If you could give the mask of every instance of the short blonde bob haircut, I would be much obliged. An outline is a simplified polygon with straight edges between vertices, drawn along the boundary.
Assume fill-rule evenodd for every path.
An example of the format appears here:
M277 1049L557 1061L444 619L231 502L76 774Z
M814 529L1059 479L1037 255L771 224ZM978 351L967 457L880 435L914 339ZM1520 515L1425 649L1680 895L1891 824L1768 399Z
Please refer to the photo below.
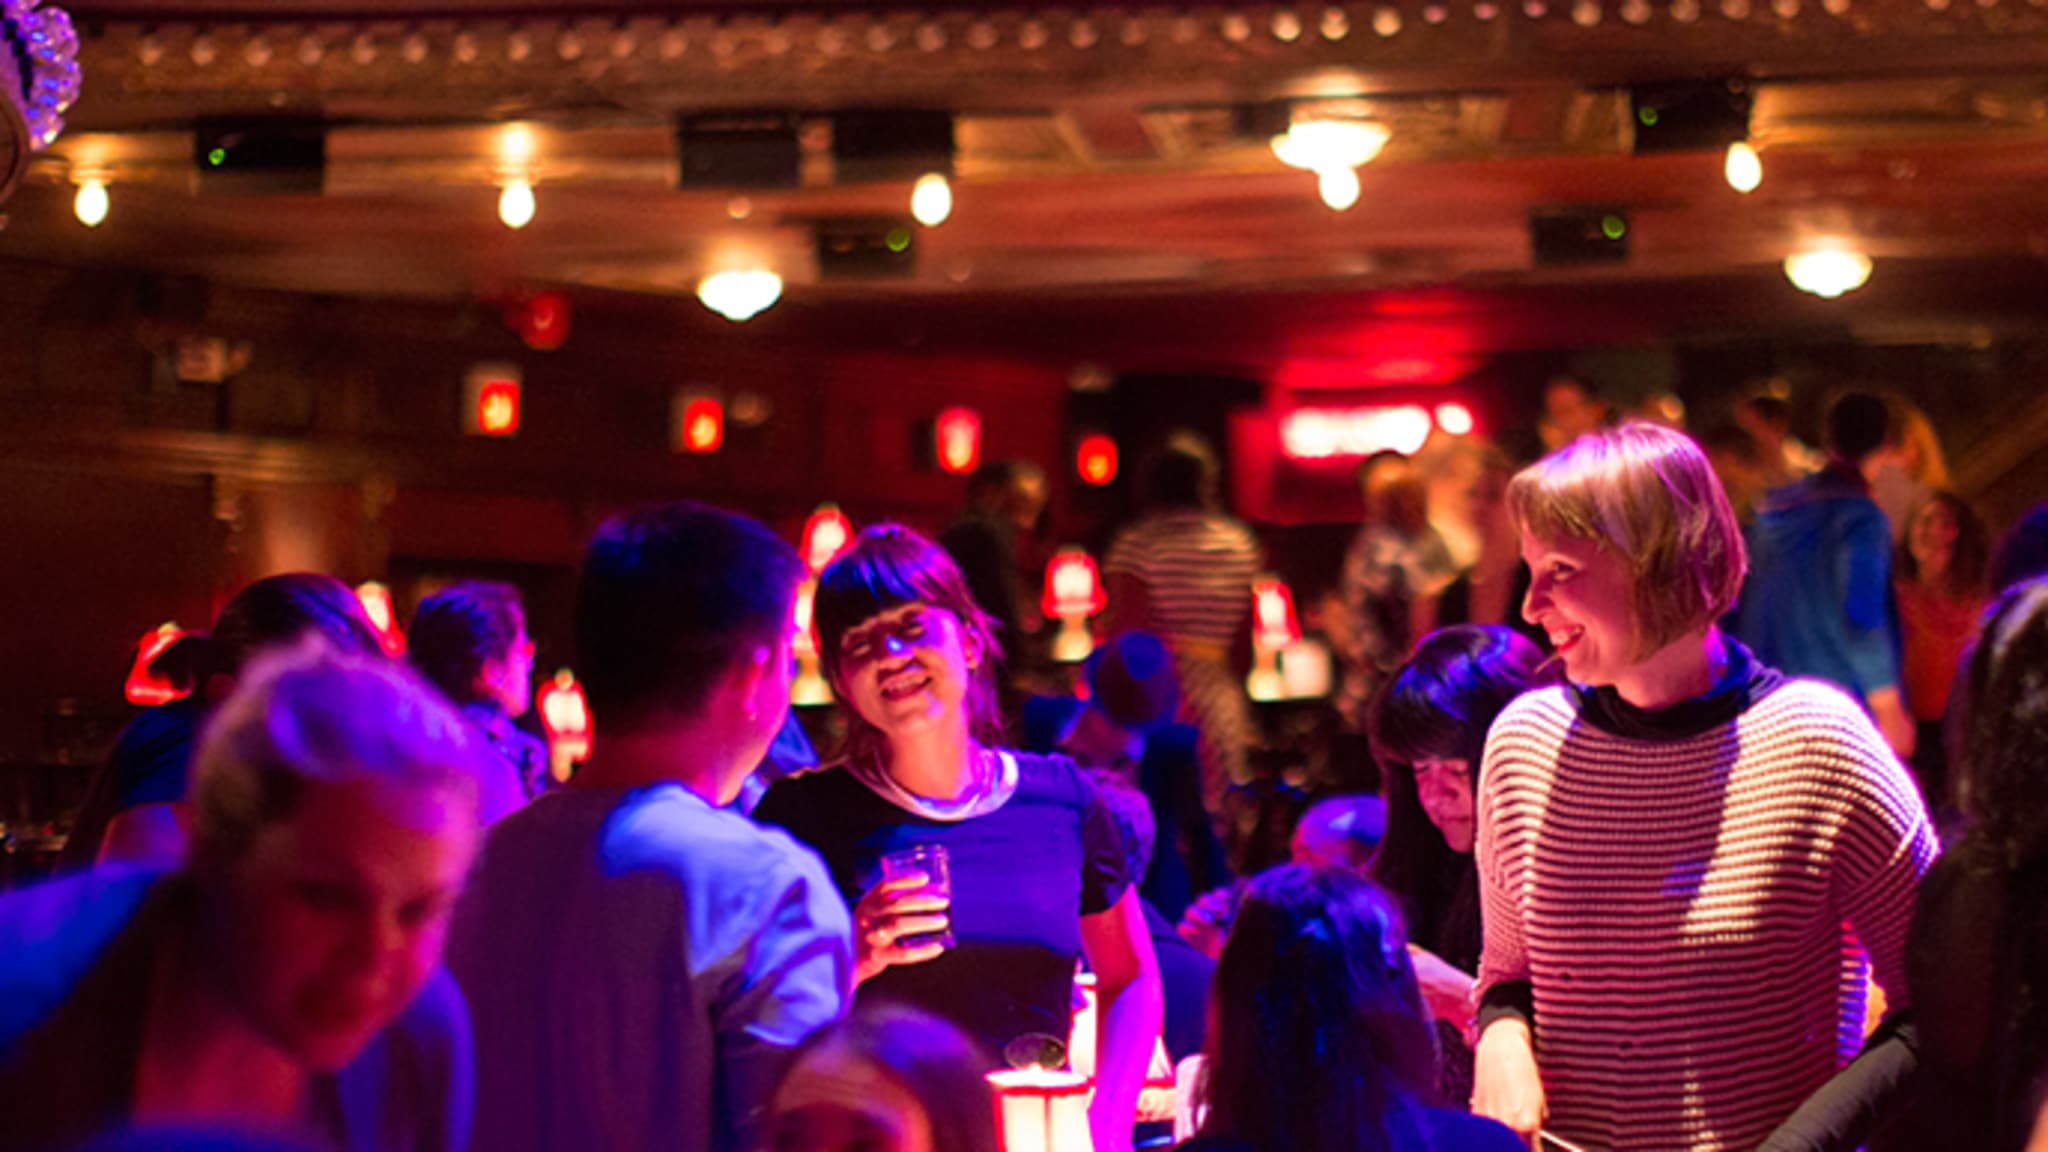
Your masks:
M1747 554L1738 522L1721 484L1698 446L1684 434L1656 424L1632 422L1586 434L1518 473L1509 484L1506 503L1518 529L1542 539L1574 538L1596 542L1629 564L1636 659L1643 659L1683 636L1711 625L1733 607L1747 572Z

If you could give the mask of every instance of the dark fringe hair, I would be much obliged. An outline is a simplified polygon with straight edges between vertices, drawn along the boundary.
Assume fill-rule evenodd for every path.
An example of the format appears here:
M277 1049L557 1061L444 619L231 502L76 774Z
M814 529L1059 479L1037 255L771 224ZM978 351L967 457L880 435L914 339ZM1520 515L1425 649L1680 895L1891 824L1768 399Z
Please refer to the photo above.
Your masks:
M1894 569L1899 579L1908 583L1919 583L1921 578L1910 545L1912 527L1925 510L1934 505L1949 507L1957 526L1957 533L1943 593L1952 596L1983 596L1987 590L1987 574L1990 558L1990 540L1985 523L1972 507L1954 492L1938 491L1928 494L1918 501L1908 518L1905 532L1895 550Z
M976 603L957 564L945 550L905 525L885 523L869 526L821 575L814 603L821 669L838 692L847 724L841 757L863 763L886 764L884 736L846 703L841 678L842 645L845 634L883 612L917 602L950 611L961 623L963 636L979 642L984 656L973 673L965 702L971 735L984 746L998 746L1005 738L997 697L996 670L1002 654L991 617Z

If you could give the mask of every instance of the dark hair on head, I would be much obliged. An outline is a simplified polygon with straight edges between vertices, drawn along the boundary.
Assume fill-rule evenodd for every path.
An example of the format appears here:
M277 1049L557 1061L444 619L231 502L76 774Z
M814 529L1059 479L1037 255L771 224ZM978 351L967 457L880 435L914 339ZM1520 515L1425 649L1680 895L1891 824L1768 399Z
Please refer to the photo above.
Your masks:
M771 1138L781 1114L783 1088L804 1073L809 1057L822 1052L837 1052L866 1061L918 1100L930 1125L932 1148L952 1152L998 1152L993 1092L983 1074L994 1062L949 1021L909 1006L886 1004L856 1008L848 1017L812 1032L789 1062L781 1084L771 1096L767 1128Z
M519 590L509 584L486 581L463 581L447 586L423 600L417 608L408 635L407 658L455 703L470 704L489 698L480 682L486 661L503 660L527 629Z
M1096 647L1082 666L1091 704L1120 727L1144 731L1174 721L1180 701L1179 680L1170 650L1160 638L1148 632L1129 630Z
M1367 725L1374 754L1381 768L1388 805L1387 831L1373 865L1373 877L1400 901L1418 939L1432 943L1478 937L1478 907L1446 906L1441 897L1443 877L1458 864L1457 857L1421 806L1413 765L1424 759L1463 760L1475 785L1489 729L1506 706L1524 692L1555 680L1545 671L1543 654L1530 640L1509 628L1487 625L1457 625L1430 632L1370 704Z
M1267 871L1247 883L1213 979L1211 1020L1200 1099L1210 1108L1200 1134L1261 1152L1372 1152L1427 1145L1418 1127L1418 1103L1434 1089L1436 1053L1433 1025L1423 1009L1397 912L1370 882L1340 869L1287 865Z
M806 571L794 548L754 518L684 500L637 510L614 517L599 528L585 550L574 611L580 678L596 726L638 723L658 717L692 718L703 708L715 683L754 646L775 644L792 621L795 593Z
M1789 427L1791 416L1791 407L1785 399L1760 391L1740 401L1739 409L1748 411L1767 424L1781 430Z
M1208 509L1217 506L1220 468L1214 449L1199 434L1186 429L1178 429L1169 434L1165 441L1148 457L1142 470L1139 488L1141 506L1148 510Z
M1949 508L1957 531L1947 572L1944 577L1945 592L1952 595L1979 596L1986 592L1990 547L1987 528L1973 508L1955 492L1937 491L1924 496L1909 515L1901 541L1895 550L1894 569L1906 582L1918 582L1921 578L1911 545L1913 526L1927 509L1937 506Z
M1012 484L1020 480L1044 481L1044 471L1035 463L1023 459L1005 458L983 463L970 474L966 489L969 500L1005 494Z
M1699 438L1700 446L1710 454L1717 452L1725 453L1743 463L1754 466L1760 466L1766 463L1762 446L1751 432L1737 424L1723 421L1708 428Z
M1990 579L1992 592L2000 593L2023 581L2048 574L2048 501L2035 506L2010 528L2000 543L1991 567Z
M1827 410L1824 427L1824 442L1827 448L1851 464L1859 464L1889 440L1892 433L1892 409L1883 397L1864 391L1850 391L1837 396Z
M221 609L210 632L189 634L171 645L151 662L152 672L183 688L202 688L215 675L237 676L250 659L265 649L316 634L342 652L382 653L382 644L356 593L333 576L300 571L266 577L244 587Z
M944 549L902 524L884 523L868 527L821 575L814 604L821 670L835 686L840 684L845 634L881 613L917 602L946 610L959 620L963 641L979 645L983 656L973 674L965 703L972 736L985 745L1001 744L1004 733L996 696L996 668L1002 655L992 619L976 603L957 564ZM878 763L884 751L882 734L845 702L841 693L847 728L844 751L849 759Z
M2048 725L2048 682L2044 682L2043 669L2048 669L2048 579L2034 578L2007 590L1989 611L1969 667L1966 733L1958 786L1959 805L1971 824L1970 835L1983 837L2013 868L2048 851Z

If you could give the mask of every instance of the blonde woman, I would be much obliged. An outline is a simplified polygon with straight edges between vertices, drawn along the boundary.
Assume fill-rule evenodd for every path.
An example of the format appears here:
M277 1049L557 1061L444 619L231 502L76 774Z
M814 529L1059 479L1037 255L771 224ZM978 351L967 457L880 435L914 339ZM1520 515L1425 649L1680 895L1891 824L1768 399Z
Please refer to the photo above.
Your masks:
M1715 627L1742 584L1746 557L1734 515L1702 452L1681 433L1633 423L1587 435L1515 476L1507 494L1533 581L1522 612L1546 634L1571 683L1530 693L1508 707L1490 733L1481 771L1476 848L1483 912L1474 1106L1533 1140L1539 1128L1578 1147L1618 1150L1753 1149L1855 1053L1863 1019L1861 966L1844 963L1846 930L1870 959L1890 1005L1905 1006L1904 947L1918 883L1937 850L1916 790L1862 709L1833 686L1781 677Z

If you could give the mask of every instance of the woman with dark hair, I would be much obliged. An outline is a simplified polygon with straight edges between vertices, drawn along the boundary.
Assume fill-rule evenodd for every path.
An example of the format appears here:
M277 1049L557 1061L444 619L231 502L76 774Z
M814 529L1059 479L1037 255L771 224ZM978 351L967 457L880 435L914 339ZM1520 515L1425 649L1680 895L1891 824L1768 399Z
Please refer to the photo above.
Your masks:
M1473 860L1477 772L1492 722L1518 695L1545 682L1542 653L1522 635L1499 626L1459 625L1428 634L1375 700L1369 728L1385 782L1388 828L1371 870L1374 879L1399 901L1410 930L1411 951L1426 1004L1437 1022L1444 1073L1439 1083L1444 1103L1463 1104L1471 1093L1471 1054L1461 1038L1471 1017L1470 997L1481 954L1481 918L1477 875Z
M1146 462L1140 481L1142 519L1116 537L1104 560L1109 607L1108 634L1142 630L1160 636L1172 653L1182 689L1181 718L1197 727L1203 804L1233 850L1237 840L1223 811L1229 786L1249 780L1247 753L1254 727L1242 669L1233 662L1232 651L1249 619L1252 583L1263 561L1259 543L1250 529L1221 510L1219 465L1212 449L1194 432L1176 431Z
M982 1072L989 1061L962 1032L938 1017L900 1005L863 1009L814 1033L798 1051L770 1100L764 1152L998 1152L993 1094Z
M1919 730L1911 763L1931 812L1949 804L1946 757L1940 730L1960 661L1976 635L1979 619L1989 598L1986 573L1989 561L1989 537L1981 518L1959 496L1943 490L1926 496L1912 513L1894 558L1894 591L1901 627L1901 677L1907 707Z
M205 714L229 694L243 666L259 651L315 633L341 652L379 653L382 646L355 593L334 577L315 573L289 573L263 578L243 588L221 610L210 632L186 634L158 656L150 668L188 691L188 696L144 712L121 734L107 764L90 785L64 853L66 868L82 868L101 861L172 866L181 858L186 837L187 776L199 723Z
M1926 880L1910 940L1908 970L1919 1036L1923 1081L1908 1134L1894 1146L1905 1148L1967 1148L1977 1152L2020 1152L2048 1090L2048 769L2048 695L2040 676L2048 664L2048 580L2035 579L2010 589L1991 610L1969 671L1966 738L1956 788L1968 829L1935 865Z
M514 721L531 706L534 652L518 590L507 583L468 581L450 585L424 599L416 610L408 637L407 658L454 702L483 736L495 755L496 769L486 781L481 810L485 823L492 823L540 793L547 783L548 758L545 744L517 728Z
M1394 1152L1401 1149L1432 1149L1441 1152L1504 1152L1520 1147L1510 1132L1494 1122L1424 1106L1436 1075L1430 1020L1422 1006L1397 916L1371 883L1345 870L1285 864L1248 882L1212 986L1212 1019L1198 1101L1208 1111L1195 1138L1180 1147L1199 1152Z
M1090 1115L1096 1149L1130 1148L1135 1107L1161 1021L1160 976L1116 819L1087 775L1065 757L1030 755L1001 748L994 679L997 643L952 559L936 545L899 524L868 528L821 576L814 605L821 661L844 709L848 730L842 763L771 787L754 816L782 826L819 852L854 913L860 1001L892 999L924 1008L961 1026L993 1056L1020 1041L1068 1040L1075 961L1085 953L1100 992L1097 1087ZM922 870L883 879L884 858L911 848L944 848L951 892L936 892Z

